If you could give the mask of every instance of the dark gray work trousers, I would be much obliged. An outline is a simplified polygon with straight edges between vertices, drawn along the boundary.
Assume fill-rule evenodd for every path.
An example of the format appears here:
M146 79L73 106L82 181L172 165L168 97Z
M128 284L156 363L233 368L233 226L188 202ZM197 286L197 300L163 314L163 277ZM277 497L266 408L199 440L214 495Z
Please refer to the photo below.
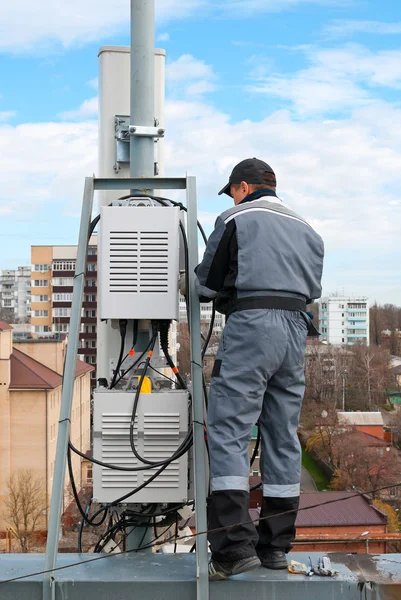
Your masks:
M208 530L243 523L232 528L209 534L213 557L222 560L235 560L255 555L257 550L262 552L277 548L288 552L295 537L295 524L300 492L301 452L297 431L301 406L305 388L304 363L307 332L307 316L300 312L270 309L254 309L235 312L229 318L224 330L216 358L212 377L209 400L207 429L210 458L211 493L208 506ZM261 434L261 468L263 488L263 503L258 531L250 521L249 510L249 447L253 427L258 421ZM285 515L274 517L284 511L293 511Z

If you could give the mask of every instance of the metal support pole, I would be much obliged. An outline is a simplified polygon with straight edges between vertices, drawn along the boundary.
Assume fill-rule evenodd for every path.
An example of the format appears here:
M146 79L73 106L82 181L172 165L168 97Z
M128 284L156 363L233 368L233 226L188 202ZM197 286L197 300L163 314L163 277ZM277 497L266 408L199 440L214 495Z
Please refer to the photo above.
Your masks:
M154 63L155 15L154 0L131 0L131 62L130 123L132 127L155 127L155 87L154 74L155 68ZM146 178L154 176L155 148L155 139L151 136L138 136L132 133L130 139L130 177ZM137 528L128 535L127 543L130 550L142 545L148 545L152 538L152 529ZM144 551L151 553L151 548Z
M206 506L207 486L206 479L205 458L203 394L202 381L201 335L200 318L200 303L195 287L195 275L194 270L198 262L198 241L196 185L195 177L187 177L188 237L189 259L189 281L186 286L189 291L191 337L192 408L193 415L194 443L195 504L196 510L196 532L206 531L207 527ZM197 535L196 548L197 574L197 600L209 600L208 572L207 566L208 560L207 534Z
M52 491L48 529L45 565L45 570L54 569L56 565L59 539L62 505L64 494L67 451L70 431L70 424L74 387L81 315L86 269L87 250L89 230L92 211L93 197L93 178L86 178L84 192L79 235L77 257L73 293L69 335L63 377L61 405ZM55 577L53 572L44 573L43 588L43 600L55 600Z
M154 107L155 102L154 95L154 32L155 28L154 23L155 17L154 0L131 0L131 85L130 114L131 126L139 126L154 127L155 112ZM154 177L155 142L153 137L130 135L130 171L131 177Z

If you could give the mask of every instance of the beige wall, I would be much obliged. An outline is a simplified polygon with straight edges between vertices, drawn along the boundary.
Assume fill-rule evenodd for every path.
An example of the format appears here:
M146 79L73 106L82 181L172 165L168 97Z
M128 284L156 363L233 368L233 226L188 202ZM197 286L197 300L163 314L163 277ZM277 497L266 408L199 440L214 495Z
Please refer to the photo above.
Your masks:
M77 246L53 246L53 260L76 260L77 256Z
M14 342L14 347L24 353L30 356L34 359L61 375L63 374L64 358L66 353L67 341L65 340L59 341L54 340L50 341L28 341Z
M53 390L9 390L10 376L10 360L0 360L0 383L5 385L0 385L0 537L6 526L4 515L4 501L7 494L7 484L11 475L22 469L30 469L36 477L43 478L49 497L52 489L56 451L59 416L61 403L61 387ZM76 447L84 453L90 449L90 372L77 378L75 382L71 418L71 440ZM73 465L74 475L78 489L86 483L86 477L82 478L81 458L73 454ZM49 362L46 358L47 349L51 349L51 344L45 343L34 345L41 348L41 361L45 364ZM67 474L66 481L65 504L69 501L68 486L69 480ZM5 343L1 338L6 332L0 332L0 342L4 347Z
M12 330L8 331L0 332L0 518L5 497L7 493L7 482L10 476L10 402L9 395L10 373L10 356L12 344Z
M32 326L39 325L52 325L52 306L51 297L52 293L51 282L52 273L51 268L52 263L53 247L51 246L31 246L31 261L32 265L37 264L46 264L50 265L50 270L45 272L32 271L31 278L33 282L36 279L48 280L48 287L39 287L31 286L31 295L49 295L49 302L31 302L31 309L32 312L31 321ZM33 317L34 310L48 310L48 317Z

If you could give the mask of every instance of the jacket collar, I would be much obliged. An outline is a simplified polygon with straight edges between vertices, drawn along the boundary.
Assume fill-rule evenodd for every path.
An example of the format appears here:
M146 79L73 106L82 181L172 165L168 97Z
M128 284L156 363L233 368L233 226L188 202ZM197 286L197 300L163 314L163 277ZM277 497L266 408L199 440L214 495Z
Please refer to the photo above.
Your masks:
M272 196L276 198L280 202L282 202L277 196L275 192L273 190L266 188L267 189L263 189L257 190L245 197L239 204L241 204L255 200L262 198L260 197L268 196Z

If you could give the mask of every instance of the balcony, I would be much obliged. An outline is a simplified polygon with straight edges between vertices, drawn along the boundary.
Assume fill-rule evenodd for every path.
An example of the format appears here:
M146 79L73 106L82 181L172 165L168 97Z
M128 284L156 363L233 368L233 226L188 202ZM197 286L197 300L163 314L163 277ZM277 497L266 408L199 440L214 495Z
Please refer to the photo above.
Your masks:
M57 302L53 301L52 303L52 307L55 308L71 308L72 305L72 301L63 301Z
M96 324L97 322L97 318L95 317L85 317L85 316L81 318L81 322L85 324Z
M85 356L96 355L97 351L97 349L95 348L78 348L78 354L85 355Z
M53 324L69 324L70 322L71 317L67 317L53 317L52 320Z
M83 307L89 309L96 309L97 307L97 302L83 302Z
M72 293L73 291L73 286L55 286L52 288L52 292L55 293Z
M52 277L57 278L55 277L62 278L70 278L75 276L75 271L73 270L69 271L71 270L65 271L67 270L54 270L52 273Z
M79 335L79 339L82 340L95 340L97 337L97 333L95 332L81 332Z

